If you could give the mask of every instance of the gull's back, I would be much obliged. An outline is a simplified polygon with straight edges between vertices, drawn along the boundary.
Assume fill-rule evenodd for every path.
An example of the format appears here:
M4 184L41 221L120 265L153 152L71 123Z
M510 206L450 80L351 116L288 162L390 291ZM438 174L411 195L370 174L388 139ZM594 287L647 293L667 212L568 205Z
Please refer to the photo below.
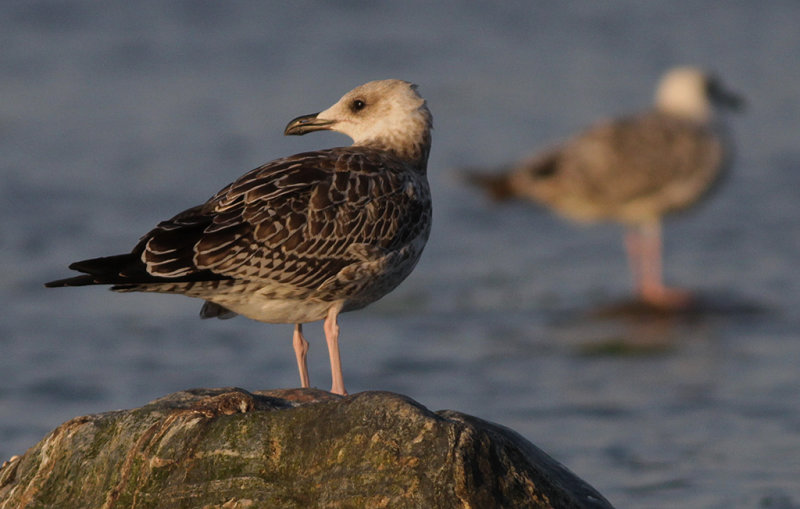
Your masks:
M719 121L714 114L715 106L738 107L739 99L721 88L713 77L695 68L679 67L667 72L657 87L655 106L646 112L599 123L562 144L524 161L509 174L503 189L511 196L531 198L551 207L564 216L580 221L612 220L631 224L657 221L665 214L687 208L699 200L712 189L724 170L728 159Z
M527 187L532 197L552 207L565 216L582 221L612 220L631 223L653 220L667 213L688 207L711 189L723 167L724 153L721 138L706 125L658 111L615 120L591 128L559 147L537 156L522 165L516 179L520 187Z

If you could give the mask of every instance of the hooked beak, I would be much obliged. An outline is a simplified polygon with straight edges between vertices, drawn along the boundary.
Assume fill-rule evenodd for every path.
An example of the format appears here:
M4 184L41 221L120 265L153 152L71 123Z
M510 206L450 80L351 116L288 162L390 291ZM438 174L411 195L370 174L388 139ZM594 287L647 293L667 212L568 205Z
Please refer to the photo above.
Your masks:
M715 80L709 84L708 94L711 100L717 104L735 111L739 111L743 109L745 105L745 101L742 96L739 95L726 89Z
M330 130L335 122L335 121L316 118L319 113L313 113L315 114L303 115L298 117L290 121L287 125L284 132L285 135L303 135L310 132L322 130Z

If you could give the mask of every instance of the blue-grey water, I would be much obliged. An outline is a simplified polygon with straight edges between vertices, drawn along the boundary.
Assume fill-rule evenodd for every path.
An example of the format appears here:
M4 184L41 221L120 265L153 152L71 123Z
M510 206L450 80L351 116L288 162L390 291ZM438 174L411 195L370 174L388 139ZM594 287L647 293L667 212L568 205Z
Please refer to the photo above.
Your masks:
M344 92L367 80L393 77L417 82L435 117L435 131L429 171L434 197L434 228L426 252L412 276L392 294L367 309L341 317L343 362L349 391L397 390L433 409L453 408L511 427L568 466L620 508L800 508L800 20L800 3L792 1L554 2L52 2L3 2L0 16L0 460L22 453L61 422L77 415L136 406L171 392L194 387L238 386L254 390L298 385L289 325L267 325L245 320L199 320L199 302L179 296L114 294L102 288L44 289L41 283L68 275L67 264L79 259L127 251L156 222L205 199L246 170L279 156L350 142L336 133L282 137L287 120L328 107ZM748 110L728 120L738 149L729 179L710 200L666 224L667 279L695 290L713 305L703 313L674 320L593 319L591 312L627 297L630 284L617 226L576 227L531 206L495 206L461 183L452 168L504 164L603 117L646 107L661 71L685 62L709 67L748 99ZM329 388L330 374L320 325L309 325L311 378L314 385Z

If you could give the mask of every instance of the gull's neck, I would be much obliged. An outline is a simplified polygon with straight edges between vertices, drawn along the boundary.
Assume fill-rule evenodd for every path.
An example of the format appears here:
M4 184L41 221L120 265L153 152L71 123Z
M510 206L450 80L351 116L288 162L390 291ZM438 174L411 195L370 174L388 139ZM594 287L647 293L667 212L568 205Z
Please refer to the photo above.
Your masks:
M431 145L432 118L424 104L413 117L408 119L401 125L389 123L383 129L379 129L380 134L366 135L362 138L354 139L353 146L369 147L388 152L423 172L426 168Z
M372 148L388 152L400 159L418 168L425 169L429 155L431 143L431 135L429 131L424 131L415 141L404 140L396 136L387 136L377 137L355 143L352 145Z

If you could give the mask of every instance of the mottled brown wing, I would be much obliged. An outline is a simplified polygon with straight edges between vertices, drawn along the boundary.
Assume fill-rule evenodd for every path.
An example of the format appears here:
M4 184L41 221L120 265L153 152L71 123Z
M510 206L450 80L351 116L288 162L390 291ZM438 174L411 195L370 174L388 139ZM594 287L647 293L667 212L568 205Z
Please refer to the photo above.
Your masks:
M272 162L249 172L219 192L202 206L193 208L161 224L142 239L139 246L148 271L159 276L170 277L203 271L222 277L251 281L272 281L310 289L317 288L347 265L362 260L365 252L390 252L405 245L418 235L430 208L429 196L422 177L382 151L350 148L340 148L302 154Z
M695 186L694 194L702 192L711 182L722 163L722 147L720 142L710 130L698 124L658 113L652 113L622 119L595 127L587 131L566 145L560 155L559 162L563 171L580 182L584 192L595 200L617 205L673 192L672 186Z

